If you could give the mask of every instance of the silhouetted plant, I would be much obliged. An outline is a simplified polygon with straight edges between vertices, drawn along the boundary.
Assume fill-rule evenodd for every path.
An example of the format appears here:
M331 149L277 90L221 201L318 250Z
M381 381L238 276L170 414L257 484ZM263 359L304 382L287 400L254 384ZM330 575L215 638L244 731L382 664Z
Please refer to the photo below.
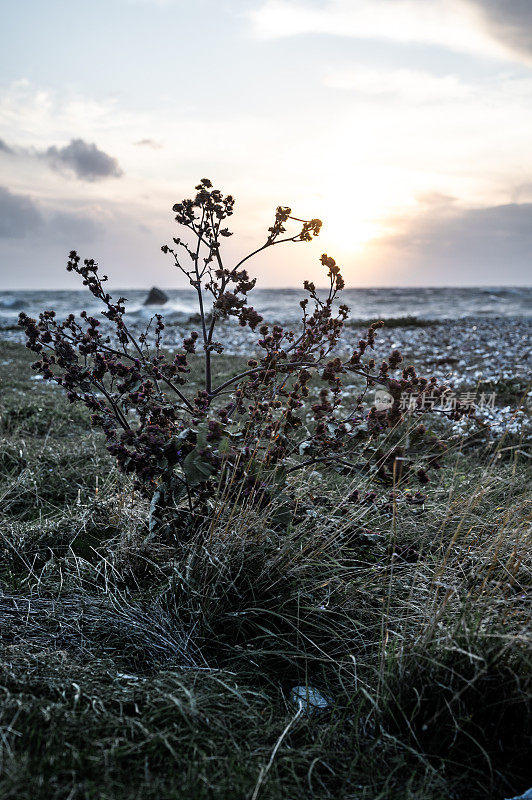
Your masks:
M374 323L345 359L335 352L349 309L336 301L345 284L335 260L324 253L320 258L328 279L328 289L322 294L310 280L303 283L307 296L301 300L301 325L297 331L267 323L247 301L257 279L251 279L243 265L257 253L282 243L308 242L320 232L322 221L297 219L288 207L278 207L264 243L233 266L226 266L222 249L223 239L232 235L225 222L233 214L234 198L213 188L206 178L196 187L197 195L174 206L175 219L188 235L162 247L197 292L200 328L185 338L179 351L171 356L162 350L163 317L156 313L144 333L136 337L125 322L126 298L111 299L95 260L82 260L72 250L66 269L80 275L90 292L104 305L103 315L110 325L85 312L58 322L54 311L41 312L38 322L21 313L19 323L26 331L27 347L40 354L33 368L65 388L70 402L81 402L92 411L92 423L104 431L110 451L123 471L134 476L136 486L152 498L152 520L169 505L184 506L193 517L208 512L208 500L219 486L229 486L236 501L246 498L261 508L286 486L289 474L308 466L360 469L356 458L362 444L372 444L374 475L381 484L398 484L416 474L422 484L428 482L428 468L436 467L446 445L417 425L410 436L408 449L397 435L405 415L403 398L413 396L413 411L423 412L441 402L446 390L433 378L419 377L412 365L401 370L402 355L397 349L378 364L370 352L374 349L376 332L383 322ZM248 362L246 371L218 383L216 379L216 356L225 349L216 336L220 321L235 316L240 326L258 331L255 354ZM191 354L203 353L203 386L193 394L188 389ZM389 393L391 400L388 408L377 408L367 401L367 390L378 385ZM349 373L363 378L364 387L355 399L343 390L342 378ZM441 412L457 418L467 410L459 406ZM286 230L293 222L298 224L296 234ZM317 382L317 399L309 400Z

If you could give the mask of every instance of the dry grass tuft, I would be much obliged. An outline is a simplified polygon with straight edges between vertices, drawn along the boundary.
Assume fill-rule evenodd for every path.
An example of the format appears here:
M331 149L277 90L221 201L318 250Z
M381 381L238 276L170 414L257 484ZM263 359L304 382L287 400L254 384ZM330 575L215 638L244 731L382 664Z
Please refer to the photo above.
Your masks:
M292 497L314 495L314 514L281 523L275 502L259 511L250 504L229 504L223 488L200 530L186 536L186 515L179 514L159 538L148 535L148 508L117 474L83 419L71 418L60 396L34 386L22 411L17 372L1 401L0 507L0 648L0 797L21 800L115 800L159 798L350 798L360 800L466 800L509 797L525 790L530 783L532 647L530 634L531 516L528 463L517 449L508 454L504 437L495 446L457 440L447 466L429 489L426 506L386 510L345 502L350 489L365 489L370 477L334 474L326 479L311 471L294 473ZM312 718L296 712L288 692L296 684L311 684L332 700L330 711Z

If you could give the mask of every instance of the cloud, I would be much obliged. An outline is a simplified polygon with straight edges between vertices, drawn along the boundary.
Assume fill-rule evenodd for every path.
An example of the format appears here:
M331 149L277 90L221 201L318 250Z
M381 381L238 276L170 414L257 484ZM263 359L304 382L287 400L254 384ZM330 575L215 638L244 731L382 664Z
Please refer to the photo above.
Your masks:
M53 169L60 171L66 170L74 172L78 179L88 181L95 181L110 177L120 177L123 173L116 158L111 157L94 144L87 143L81 138L71 140L69 144L62 147L51 146L44 150L39 150L32 147L11 147L4 140L0 139L0 150L13 157L23 156L24 157L45 159Z
M528 0L468 0L469 4L479 10L487 28L492 35L505 44L510 46L515 51L529 57L532 56L532 3Z
M530 273L530 255L532 251L532 203L509 203L485 207L463 208L452 198L437 194L422 197L417 213L410 216L398 216L388 221L395 232L374 241L373 245L385 252L385 259L399 271L415 275L419 284L435 281L448 284L464 284L464 275L468 283L526 283Z
M518 184L514 189L512 193L512 201L517 203L520 202L532 202L532 181L527 181Z
M450 75L439 77L426 72L406 69L386 70L368 69L362 66L358 67L332 71L325 76L324 84L329 87L351 91L360 95L388 100L392 98L397 100L415 103L438 103L448 100L462 100L474 95L474 89L463 82L456 76Z
M61 148L54 146L50 147L42 154L49 162L54 169L63 169L72 170L80 180L94 181L110 177L119 177L123 174L116 159L110 156L98 148L94 143L90 144L81 139L72 139L69 144Z
M14 193L4 187L0 187L0 239L25 239L38 237L43 241L56 240L73 242L80 241L91 241L95 239L99 231L99 226L91 217L69 212L59 211L54 211L50 213L43 213L35 202L29 195Z
M17 194L10 192L6 187L0 187L0 238L24 238L29 234L33 233L39 229L43 223L43 219L34 202L29 195Z
M265 0L260 6L248 13L254 35L266 39L309 34L323 34L364 39L386 40L407 44L416 43L437 45L453 51L472 53L489 57L516 59L515 43L521 36L527 43L532 35L528 32L519 34L519 26L531 15L529 0L343 0L326 0L317 4L306 0ZM504 11L515 4L520 10Z
M154 140L149 138L145 138L135 142L135 145L140 146L147 146L152 148L153 149L159 149L163 146L162 145Z

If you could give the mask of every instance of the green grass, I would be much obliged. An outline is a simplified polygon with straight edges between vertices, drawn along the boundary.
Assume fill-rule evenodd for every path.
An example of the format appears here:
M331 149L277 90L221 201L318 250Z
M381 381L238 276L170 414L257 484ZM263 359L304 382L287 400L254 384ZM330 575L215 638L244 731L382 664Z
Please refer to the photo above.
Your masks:
M368 327L381 319L384 323L384 328L392 328L429 327L442 323L437 320L431 320L408 315L409 316L384 318L372 318L364 320L351 320L346 324L350 327Z
M158 539L147 536L147 505L115 470L99 435L91 431L86 414L66 402L61 391L31 379L31 355L18 345L1 344L0 355L0 435L0 797L21 800L111 800L185 798L404 800L497 800L519 794L532 784L530 768L532 663L529 604L531 556L530 466L520 447L497 457L507 443L453 439L448 461L428 489L425 508L399 506L396 515L346 503L347 492L368 479L337 474L294 473L293 496L314 496L314 516L283 529L274 523L275 508L234 507L218 499L202 531L186 544L179 520ZM329 712L311 717L301 715L290 700L290 688L306 682L333 700ZM220 361L224 379L241 366L241 359Z

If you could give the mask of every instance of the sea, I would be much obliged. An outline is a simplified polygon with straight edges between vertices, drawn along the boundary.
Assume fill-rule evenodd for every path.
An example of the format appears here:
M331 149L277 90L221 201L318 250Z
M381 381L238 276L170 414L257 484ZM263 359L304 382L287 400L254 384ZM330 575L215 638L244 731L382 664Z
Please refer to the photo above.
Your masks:
M422 320L455 321L470 318L532 318L532 287L410 288L391 287L387 288L349 288L342 292L341 301L349 306L351 321L412 317ZM57 290L40 291L0 291L0 334L12 331L20 311L35 317L43 310L54 309L59 319L72 312L78 315L81 310L94 314L101 310L100 304L86 291ZM141 324L156 313L161 313L167 322L176 325L185 324L197 311L195 291L191 289L164 290L169 300L161 307L144 305L148 290L130 289L118 289L111 292L114 297L127 297L127 318L133 323ZM304 295L301 289L254 289L249 301L267 321L294 325L301 317L299 301Z
M337 353L350 354L370 322L377 319L394 320L381 329L377 337L375 355L383 358L393 349L400 349L407 361L415 364L422 374L431 374L448 385L477 392L479 381L487 381L491 387L519 384L529 407L532 403L530 380L532 369L532 287L430 288L393 288L345 289L340 299L350 307L349 324L344 327L337 345ZM115 299L121 296L127 297L125 322L134 337L148 330L148 343L154 336L150 321L157 312L164 317L163 345L171 350L182 346L183 338L199 328L195 291L191 289L164 290L168 297L167 302L160 306L144 305L149 290L119 289L110 292ZM72 313L78 316L83 309L95 317L104 308L86 291L0 291L0 341L25 342L24 332L16 323L21 310L33 318L46 309L54 309L59 320ZM302 314L299 302L305 294L299 289L255 289L249 299L267 323L277 323L297 331ZM223 346L225 354L243 357L257 356L257 333L239 326L233 317L217 326L215 337ZM481 411L493 432L531 430L532 418L528 410L509 404L497 395L495 407ZM102 318L102 329L112 334L113 328ZM11 351L6 351L1 358L13 358Z

